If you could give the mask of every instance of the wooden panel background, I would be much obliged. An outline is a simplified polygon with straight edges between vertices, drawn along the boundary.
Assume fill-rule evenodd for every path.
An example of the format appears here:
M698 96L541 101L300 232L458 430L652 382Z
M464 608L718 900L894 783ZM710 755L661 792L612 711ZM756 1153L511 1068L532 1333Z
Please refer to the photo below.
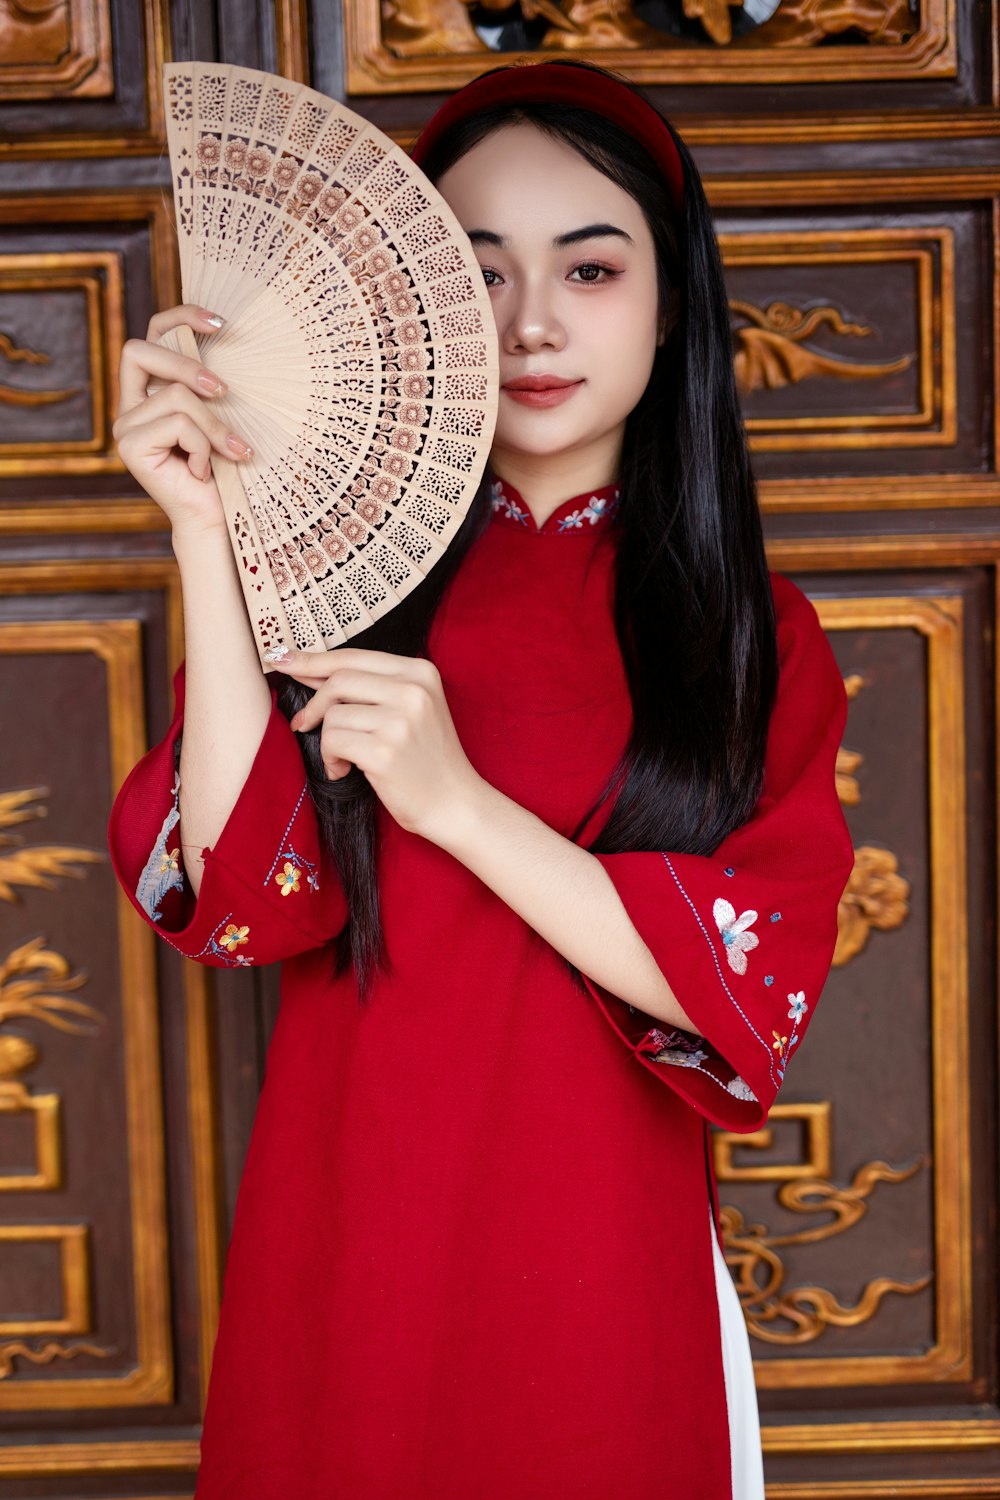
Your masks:
M759 476L771 558L814 597L849 689L850 713L837 775L858 858L842 907L837 960L807 1046L763 1132L714 1138L729 1256L751 1332L764 1424L768 1492L775 1500L1000 1497L997 1295L997 629L1000 594L999 443L1000 115L995 12L955 0L783 1L769 19L707 0L551 0L546 13L448 0L69 0L45 7L0 3L0 1209L0 1499L191 1495L227 1233L278 996L275 971L209 974L153 942L114 887L103 834L111 800L126 770L168 722L170 673L183 651L176 575L162 518L118 463L110 436L119 345L178 295L158 72L166 58L217 58L313 81L409 144L441 96L509 52L554 46L604 62L645 83L694 147L717 215L732 306L736 363Z

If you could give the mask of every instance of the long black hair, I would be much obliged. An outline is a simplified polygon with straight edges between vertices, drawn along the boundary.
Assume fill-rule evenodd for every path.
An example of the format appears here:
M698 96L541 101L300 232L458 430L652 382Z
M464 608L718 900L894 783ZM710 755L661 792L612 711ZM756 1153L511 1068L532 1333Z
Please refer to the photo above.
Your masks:
M523 103L493 107L461 121L439 140L422 167L432 182L496 128L526 121L566 144L638 201L655 241L661 309L667 330L644 394L627 420L620 473L621 505L609 524L617 529L614 618L631 698L633 723L628 746L601 796L576 827L575 840L600 806L613 797L610 813L588 848L596 854L656 849L707 855L750 816L761 792L766 736L778 675L774 612L756 493L734 376L732 333L719 251L699 174L682 141L670 127L684 170L684 222L680 222L659 167L637 139L596 112L557 104ZM390 972L379 909L374 791L357 767L338 782L326 779L316 729L300 739L323 839L344 881L351 917L335 944L334 973L354 966L363 999L378 968ZM409 656L426 656L430 626L446 588L490 517L489 491L485 480L447 552L417 589L350 644ZM289 717L311 696L305 688L285 678L278 701ZM592 64L560 59L560 65L592 69Z

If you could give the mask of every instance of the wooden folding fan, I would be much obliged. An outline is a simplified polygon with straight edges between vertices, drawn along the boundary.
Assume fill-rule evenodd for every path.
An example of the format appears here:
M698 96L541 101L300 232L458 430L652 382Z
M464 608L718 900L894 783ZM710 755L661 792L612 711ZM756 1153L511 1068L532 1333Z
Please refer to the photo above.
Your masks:
M498 389L497 339L485 284L470 243L446 203L398 145L342 104L276 75L220 64L182 63L164 67L168 138L173 180L183 299L208 308L227 320L221 332L203 337L184 326L163 337L163 344L202 360L227 383L227 393L213 402L222 420L253 443L253 458L242 464L211 456L259 653L277 645L323 650L353 637L409 593L442 555L466 514L482 477L495 427Z

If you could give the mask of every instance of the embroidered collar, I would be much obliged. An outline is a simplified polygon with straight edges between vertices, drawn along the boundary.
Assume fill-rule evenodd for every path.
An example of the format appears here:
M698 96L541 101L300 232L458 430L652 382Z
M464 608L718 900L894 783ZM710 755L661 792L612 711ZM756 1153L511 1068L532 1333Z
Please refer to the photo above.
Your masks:
M592 534L594 527L605 527L620 505L620 488L614 484L576 496L560 504L539 528L515 488L505 481L496 478L491 485L492 508L493 516L502 523L518 527L535 535L550 534Z

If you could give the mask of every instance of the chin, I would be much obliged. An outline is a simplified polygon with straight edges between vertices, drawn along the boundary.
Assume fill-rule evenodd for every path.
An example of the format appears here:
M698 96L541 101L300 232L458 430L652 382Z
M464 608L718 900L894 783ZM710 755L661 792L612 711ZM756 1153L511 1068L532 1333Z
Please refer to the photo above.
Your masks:
M556 457L591 445L601 434L596 434L593 426L575 421L572 425L538 422L529 427L519 424L498 424L493 442L495 446L513 454L520 454L534 458ZM537 415L549 417L549 413Z

